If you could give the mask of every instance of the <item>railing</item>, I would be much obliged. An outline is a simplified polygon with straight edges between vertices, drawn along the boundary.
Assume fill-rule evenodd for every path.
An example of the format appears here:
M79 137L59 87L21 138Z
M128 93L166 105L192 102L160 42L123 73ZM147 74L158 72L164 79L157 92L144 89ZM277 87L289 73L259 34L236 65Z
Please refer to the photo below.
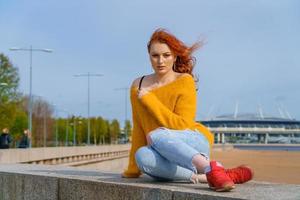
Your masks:
M109 145L89 146L67 147L51 147L39 148L17 149L0 149L0 164L19 163L24 163L47 164L52 165L57 164L61 164L73 162L82 162L86 160L98 159L102 159L112 157L121 156L125 156L128 152L130 148L130 144L122 144L118 145Z
M130 154L128 150L122 150L120 151L103 152L97 153L88 154L76 155L72 155L60 157L35 160L24 162L20 162L23 164L36 164L57 165L78 166L82 165L99 162L115 159L119 158L126 157Z

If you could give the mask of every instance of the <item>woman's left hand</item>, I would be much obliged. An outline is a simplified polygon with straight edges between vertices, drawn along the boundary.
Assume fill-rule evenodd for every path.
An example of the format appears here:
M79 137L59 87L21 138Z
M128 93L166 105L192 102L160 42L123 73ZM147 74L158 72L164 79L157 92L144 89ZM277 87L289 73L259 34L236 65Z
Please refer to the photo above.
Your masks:
M138 98L140 99L150 91L158 87L158 84L156 83L148 87L144 88L144 87L139 90L138 93Z

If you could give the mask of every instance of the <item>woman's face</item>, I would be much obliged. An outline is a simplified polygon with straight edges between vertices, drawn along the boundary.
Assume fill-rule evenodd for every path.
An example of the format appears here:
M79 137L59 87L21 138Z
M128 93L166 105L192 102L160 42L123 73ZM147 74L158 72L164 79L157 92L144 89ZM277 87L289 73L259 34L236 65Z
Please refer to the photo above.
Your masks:
M173 65L176 59L173 53L167 44L158 42L155 42L151 44L149 52L150 60L153 68L156 74L162 75L166 74L171 71L172 71Z

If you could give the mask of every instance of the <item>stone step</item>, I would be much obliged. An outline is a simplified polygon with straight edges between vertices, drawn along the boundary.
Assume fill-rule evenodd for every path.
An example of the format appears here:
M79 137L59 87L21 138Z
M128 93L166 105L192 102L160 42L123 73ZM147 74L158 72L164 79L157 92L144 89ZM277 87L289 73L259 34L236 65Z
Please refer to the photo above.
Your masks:
M84 170L71 167L47 165L11 164L2 164L0 167L0 200L41 200L45 199L54 200L74 200L79 199L96 200L100 199L133 200L177 200L181 199L190 200L203 199L207 200L226 199L257 199L261 200L268 199L278 199L282 200L289 199L300 199L300 185L278 184L252 181L242 185L238 185L233 191L224 193L218 193L213 191L208 188L207 184L193 184L181 182L157 182L145 175L140 178L134 179L127 179L121 178L120 174L112 173L108 173L92 170Z

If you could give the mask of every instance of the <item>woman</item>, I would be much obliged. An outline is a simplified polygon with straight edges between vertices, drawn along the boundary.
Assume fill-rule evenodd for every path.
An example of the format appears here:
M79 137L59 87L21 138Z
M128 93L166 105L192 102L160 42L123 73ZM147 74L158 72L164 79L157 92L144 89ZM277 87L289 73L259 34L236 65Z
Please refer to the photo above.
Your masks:
M148 51L151 63L154 73L137 79L133 83L131 89L131 97L133 121L132 144L130 155L128 168L121 176L128 178L134 178L139 177L142 172L158 180L186 180L194 183L201 182L207 182L211 188L217 191L229 191L234 188L234 183L240 183L248 181L252 178L252 173L250 169L243 166L225 171L221 164L215 161L209 161L210 149L213 143L213 134L204 126L194 121L196 110L196 93L195 82L192 73L195 61L191 54L200 46L198 42L190 47L188 47L173 35L162 29L158 29L153 34L148 44Z

